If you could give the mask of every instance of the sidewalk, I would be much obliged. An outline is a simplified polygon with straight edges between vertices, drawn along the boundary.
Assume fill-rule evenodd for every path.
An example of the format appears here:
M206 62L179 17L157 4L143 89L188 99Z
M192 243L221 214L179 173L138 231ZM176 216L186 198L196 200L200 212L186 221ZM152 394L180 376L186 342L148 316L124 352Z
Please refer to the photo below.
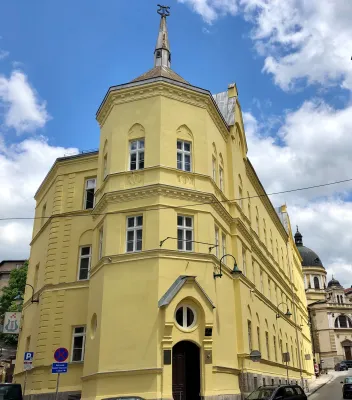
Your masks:
M309 384L309 390L310 391L306 392L307 397L311 396L314 393L337 376L336 372L334 371L329 371L328 374L324 374L319 377L313 382Z

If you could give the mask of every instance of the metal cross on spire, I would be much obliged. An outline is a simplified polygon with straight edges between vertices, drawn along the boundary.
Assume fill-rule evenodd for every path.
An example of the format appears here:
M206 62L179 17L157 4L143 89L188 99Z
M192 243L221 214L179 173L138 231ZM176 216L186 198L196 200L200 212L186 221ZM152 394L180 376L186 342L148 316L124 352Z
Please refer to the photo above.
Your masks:
M170 14L170 6L165 6L158 4L159 10L158 8L157 13L163 17L168 17Z

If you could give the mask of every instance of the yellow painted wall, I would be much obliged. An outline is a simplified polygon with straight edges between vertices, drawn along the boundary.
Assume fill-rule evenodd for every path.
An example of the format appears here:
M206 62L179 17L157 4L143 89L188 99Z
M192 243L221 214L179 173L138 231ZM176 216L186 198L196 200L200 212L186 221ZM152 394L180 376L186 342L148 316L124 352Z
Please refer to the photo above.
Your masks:
M18 359L22 360L26 337L31 336L31 350L35 352L34 368L29 374L28 393L45 393L53 390L55 377L50 374L53 350L60 346L67 346L71 351L73 326L87 326L85 363L70 363L68 374L62 379L61 391L82 390L82 399L101 399L107 396L126 395L139 395L148 399L172 397L172 367L163 363L162 352L181 340L191 340L201 347L202 395L238 394L240 371L286 377L286 371L278 352L278 361L274 360L273 335L296 347L297 337L302 355L311 353L310 337L307 324L299 325L308 319L299 256L293 244L292 234L285 231L275 211L264 192L246 154L246 145L239 105L236 109L236 125L230 128L225 125L208 92L157 82L118 89L110 93L98 114L101 132L99 153L64 159L56 163L37 193L36 216L40 216L45 203L47 215L53 215L42 227L39 220L35 222L28 277L28 284L33 282L36 267L39 263L38 292L41 303L31 305L28 300L31 293L25 292L24 323L19 342ZM160 248L160 241L168 237L177 237L177 214L193 216L195 242L193 252L178 252L176 239L168 239ZM143 214L143 247L140 253L126 254L126 217ZM193 304L199 317L196 329L191 332L181 331L174 322L175 307L184 299ZM213 271L219 272L219 258L214 248L209 252L215 241L215 225L220 231L220 246L222 234L226 234L226 252L233 255L244 274L239 277L232 276L233 260L229 257L224 261L222 278L213 279ZM145 170L128 172L129 140L145 137ZM158 301L180 275L195 276L197 282L215 305L214 309L194 281L188 282L165 308L158 308ZM192 142L192 173L187 173L176 169L176 139ZM92 263L90 281L77 282L79 246L92 244ZM256 348L256 326L260 327L263 362L254 364L241 358L249 354L247 320L252 320L253 348ZM96 206L93 212L82 210L85 178L97 176ZM294 361L289 364L290 378L300 380L300 366L294 350ZM302 378L309 379L313 372L311 362L302 360ZM98 260L99 230L104 227L103 258ZM271 359L267 360L265 345L265 331L270 333ZM23 381L22 364L16 363L16 381ZM212 364L205 364L204 350L212 350ZM282 315L287 307L297 315L289 320ZM217 177L212 179L212 157L216 159ZM204 327L213 327L212 338L204 337ZM219 166L224 170L224 186L220 189ZM97 331L92 332L92 318L95 313L97 317ZM104 156L107 160L107 177L103 176ZM280 307L281 318L276 319L277 305L283 301ZM253 198L238 200L240 194ZM263 291L260 282L260 270L263 277Z

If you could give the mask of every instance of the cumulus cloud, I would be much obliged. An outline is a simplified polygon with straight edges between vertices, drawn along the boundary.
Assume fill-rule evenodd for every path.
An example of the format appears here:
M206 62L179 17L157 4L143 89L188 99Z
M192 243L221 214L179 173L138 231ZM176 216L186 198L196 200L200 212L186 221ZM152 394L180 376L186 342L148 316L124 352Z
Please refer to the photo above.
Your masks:
M275 83L285 90L289 90L303 83L329 85L339 85L344 88L352 90L352 74L350 50L352 46L352 26L349 19L352 14L352 2L341 0L332 1L310 0L219 0L179 0L179 2L189 4L195 12L199 13L207 23L212 23L223 14L240 15L253 24L251 35L258 53L265 57L263 71L273 75Z
M3 110L4 124L7 128L13 128L17 133L32 132L44 126L50 117L47 111L45 102L39 100L37 93L28 81L27 76L22 72L18 70L13 70L9 78L3 75L0 75L0 103Z
M9 52L4 50L0 49L0 60L7 58L9 56Z
M3 143L0 149L0 185L1 189L0 210L0 218L5 218L10 216L23 217L29 217L34 216L35 202L33 197L40 184L49 170L56 158L69 153L77 153L77 149L50 146L44 137L27 139L17 144L7 146ZM29 258L29 244L31 240L33 221L21 221L12 220L8 221L0 221L0 260L12 258Z
M288 189L306 187L351 178L352 160L350 156L352 149L350 135L352 124L348 117L351 113L352 109L336 110L321 101L307 101L298 110L287 113L275 137L267 134L265 120L259 121L250 113L243 113L249 150L249 157L268 193L283 191ZM352 188L351 182L337 185L271 196L272 203L276 205L287 204L293 227L297 223L304 238L304 244L318 253L327 269L328 274L332 273L348 288L352 283L352 202L345 201Z

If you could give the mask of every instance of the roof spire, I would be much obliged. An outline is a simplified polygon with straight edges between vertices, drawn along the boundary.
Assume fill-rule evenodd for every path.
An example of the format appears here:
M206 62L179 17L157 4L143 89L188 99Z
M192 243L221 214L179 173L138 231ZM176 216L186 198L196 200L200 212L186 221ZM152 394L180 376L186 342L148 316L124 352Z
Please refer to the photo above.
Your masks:
M298 225L295 227L297 227L297 231L294 236L295 240L296 247L297 246L303 246L303 237L301 233L300 233L298 229Z
M170 15L169 6L158 5L159 9L157 11L161 18L159 30L158 37L154 53L154 67L162 66L160 67L166 67L170 68L171 64L171 55L168 37L168 33L167 29L166 18Z

